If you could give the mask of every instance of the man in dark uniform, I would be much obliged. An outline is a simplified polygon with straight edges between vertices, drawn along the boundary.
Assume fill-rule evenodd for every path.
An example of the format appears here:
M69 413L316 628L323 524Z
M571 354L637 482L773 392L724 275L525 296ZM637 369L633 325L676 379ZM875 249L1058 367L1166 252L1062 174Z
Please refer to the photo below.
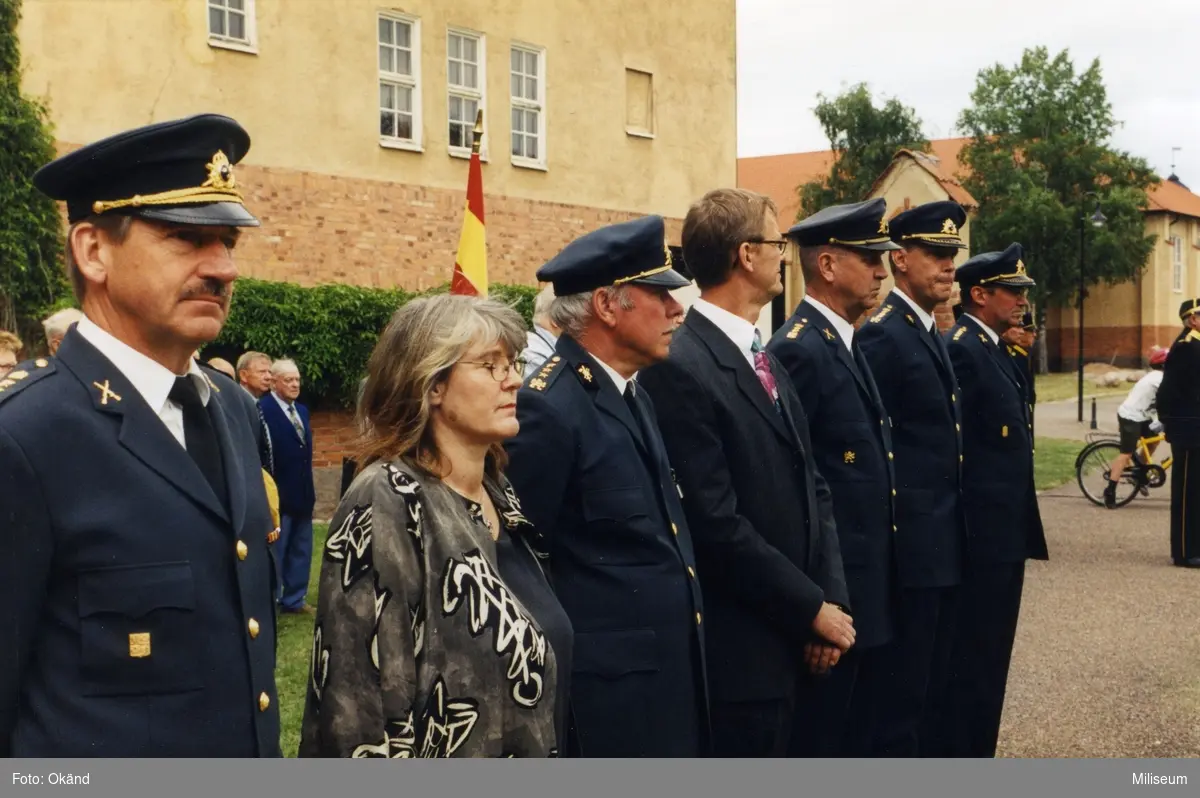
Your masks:
M933 316L936 307L949 299L954 284L954 253L965 246L958 232L967 217L962 207L952 202L934 202L909 209L879 228L902 248L889 253L896 287L856 333L890 420L896 480L895 513L895 546L900 594L896 641L880 656L890 664L875 724L875 755L891 757L940 756L946 749L945 709L957 587L960 583L965 522L962 515L960 401L950 361Z
M706 682L703 649L706 625L691 539L651 402L632 380L637 371L665 358L683 309L669 291L689 283L671 267L662 217L652 216L602 228L574 241L537 272L537 279L555 285L550 317L563 329L550 359L526 381L518 397L519 434L508 443L508 473L527 515L549 541L551 579L576 631L571 691L574 731L566 750L587 757L697 757L707 750Z
M1196 454L1200 464L1200 299L1190 299L1182 303L1179 314L1184 326L1170 349L1157 396L1158 414L1172 451L1170 550L1174 566L1200 568L1200 468L1192 471L1189 467L1191 455Z
M856 633L855 644L818 689L808 692L809 705L801 707L792 749L798 756L870 756L874 708L882 698L884 663L880 656L894 634L895 584L893 496L895 487L890 430L881 397L855 335L854 322L878 303L881 284L886 275L882 253L900 248L880 228L887 207L884 199L825 208L791 228L786 235L797 243L807 296L766 347L784 365L801 401L810 431L818 470L828 482Z
M1023 380L1030 409L1030 425L1034 427L1034 413L1036 402L1035 377L1032 358L1033 346L1036 339L1036 326L1031 312L1026 312L1019 327L1008 328L1001 337L1006 345L1007 350L1016 363Z
M964 459L962 496L969 530L955 636L950 701L953 711L952 755L968 757L994 757L1011 655L1019 615L1026 559L1048 559L1034 482L1032 426L1024 377L1000 337L1004 330L1020 326L1028 304L1027 291L1035 283L1026 273L1019 243L1001 252L980 253L956 270L965 312L945 338L961 393Z
M273 530L258 453L258 418L251 401L230 379L193 361L192 352L218 335L226 318L236 269L230 254L242 226L258 225L243 205L233 169L249 148L249 136L232 118L204 115L129 131L75 151L42 168L33 178L39 190L68 205L68 270L84 316L66 336L54 359L26 362L0 383L0 596L6 616L4 652L0 656L0 754L11 757L279 757L272 566L266 536Z
M782 366L764 351L756 323L764 307L783 290L780 267L783 242L770 198L741 189L716 189L692 205L684 221L682 237L685 262L702 293L671 342L670 358L645 370L637 379L653 399L695 543L709 619L706 632L715 756L729 758L786 756L797 724L823 734L833 733L835 719L801 712L805 696L824 687L801 675L828 672L855 642L828 486L817 471L807 420Z

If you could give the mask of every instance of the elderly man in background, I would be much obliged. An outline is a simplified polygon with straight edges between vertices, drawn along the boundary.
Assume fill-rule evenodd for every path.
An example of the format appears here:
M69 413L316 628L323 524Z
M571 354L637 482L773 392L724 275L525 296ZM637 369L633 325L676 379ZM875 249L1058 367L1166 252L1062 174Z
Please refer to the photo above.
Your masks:
M245 392L257 401L270 391L272 383L271 366L271 357L261 352L247 351L238 358L236 367L237 375L236 380ZM262 467L270 474L274 474L274 460L273 445L269 428L264 419L260 407L259 411L262 434L259 454Z
M237 377L233 365L223 358L217 357L213 357L206 362L208 366L222 373L236 381Z
M523 378L527 379L541 369L546 360L554 355L557 341L561 330L550 317L550 308L555 296L552 284L548 284L538 295L535 301L533 317L533 330L527 333L527 345L521 354L526 363Z
M282 358L271 365L273 389L259 400L259 407L271 437L274 457L274 469L272 473L278 489L281 520L281 536L277 543L276 558L280 573L281 595L279 600L281 611L288 613L313 613L305 600L310 574L313 539L312 519L315 503L312 458L313 437L307 408L297 402L301 387L301 377L296 362Z
M8 375L15 367L19 361L19 355L23 347L21 340L13 333L6 331L0 331L0 380Z
M42 322L48 348L49 354L53 355L57 353L58 347L69 329L82 318L83 314L78 308L66 308L51 315Z

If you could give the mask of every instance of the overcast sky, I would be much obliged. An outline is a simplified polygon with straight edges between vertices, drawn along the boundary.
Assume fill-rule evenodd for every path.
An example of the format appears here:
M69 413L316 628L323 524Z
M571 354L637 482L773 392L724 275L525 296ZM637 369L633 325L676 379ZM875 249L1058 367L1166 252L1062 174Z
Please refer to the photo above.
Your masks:
M867 82L876 101L893 96L916 109L929 139L962 135L954 126L969 98L978 70L995 63L1015 65L1026 47L1047 46L1052 54L1068 48L1079 72L1098 56L1115 118L1123 124L1114 132L1113 145L1145 158L1164 179L1170 172L1173 146L1183 149L1174 155L1178 176L1195 191L1200 189L1200 0L969 0L959 3L926 0L737 0L738 88L738 157L829 149L829 145L812 113L818 91L830 96L858 82Z

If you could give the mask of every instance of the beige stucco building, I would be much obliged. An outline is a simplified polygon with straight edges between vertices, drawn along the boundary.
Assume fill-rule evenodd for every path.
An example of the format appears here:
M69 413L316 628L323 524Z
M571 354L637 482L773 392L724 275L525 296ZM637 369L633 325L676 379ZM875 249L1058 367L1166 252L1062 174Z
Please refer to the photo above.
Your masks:
M309 284L333 281L422 289L450 280L458 241L475 110L484 110L484 186L490 281L532 283L535 269L575 236L606 223L653 212L667 216L673 244L688 203L713 186L734 184L736 167L735 1L721 0L686 6L615 0L600 4L574 0L407 0L399 5L358 0L34 0L25 3L20 32L26 93L46 100L63 150L139 125L208 111L232 115L248 129L254 142L238 178L248 189L247 202L265 224L239 250L243 275ZM694 135L703 115L704 136Z

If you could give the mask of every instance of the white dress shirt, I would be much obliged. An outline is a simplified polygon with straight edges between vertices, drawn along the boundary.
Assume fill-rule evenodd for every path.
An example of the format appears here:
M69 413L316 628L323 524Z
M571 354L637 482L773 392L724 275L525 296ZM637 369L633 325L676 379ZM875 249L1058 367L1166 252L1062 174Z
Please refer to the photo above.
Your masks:
M184 432L182 407L168 398L177 375L165 367L119 340L92 322L84 315L77 324L78 333L111 362L139 393L153 412L160 418L177 441L186 448ZM187 376L191 377L198 391L201 402L207 407L211 394L210 386L194 359L189 359Z
M692 308L713 323L736 346L753 370L754 366L754 355L752 347L758 330L756 326L745 319L734 314L703 299L698 299L693 302Z
M298 411L293 411L293 403L287 401L282 398L272 389L271 395L276 401L291 425L295 428L297 422L303 426L303 420L299 415ZM306 438L300 436L299 430L297 433L302 442L306 442Z
M847 350L852 352L852 342L855 331L853 325L811 295L806 295L805 300L816 308L829 322L834 328Z
M592 357L605 371L612 380L619 393L623 396L626 385L636 377L636 373L629 379L624 378L607 364L593 354Z
M994 344L998 345L1000 340L999 334L995 332L992 328L985 324L976 317L968 313L962 314L973 321L985 331Z
M896 292L909 306L917 316L920 321L923 328L928 331L930 330L936 333L934 317L922 308L910 297L902 290L897 287Z

